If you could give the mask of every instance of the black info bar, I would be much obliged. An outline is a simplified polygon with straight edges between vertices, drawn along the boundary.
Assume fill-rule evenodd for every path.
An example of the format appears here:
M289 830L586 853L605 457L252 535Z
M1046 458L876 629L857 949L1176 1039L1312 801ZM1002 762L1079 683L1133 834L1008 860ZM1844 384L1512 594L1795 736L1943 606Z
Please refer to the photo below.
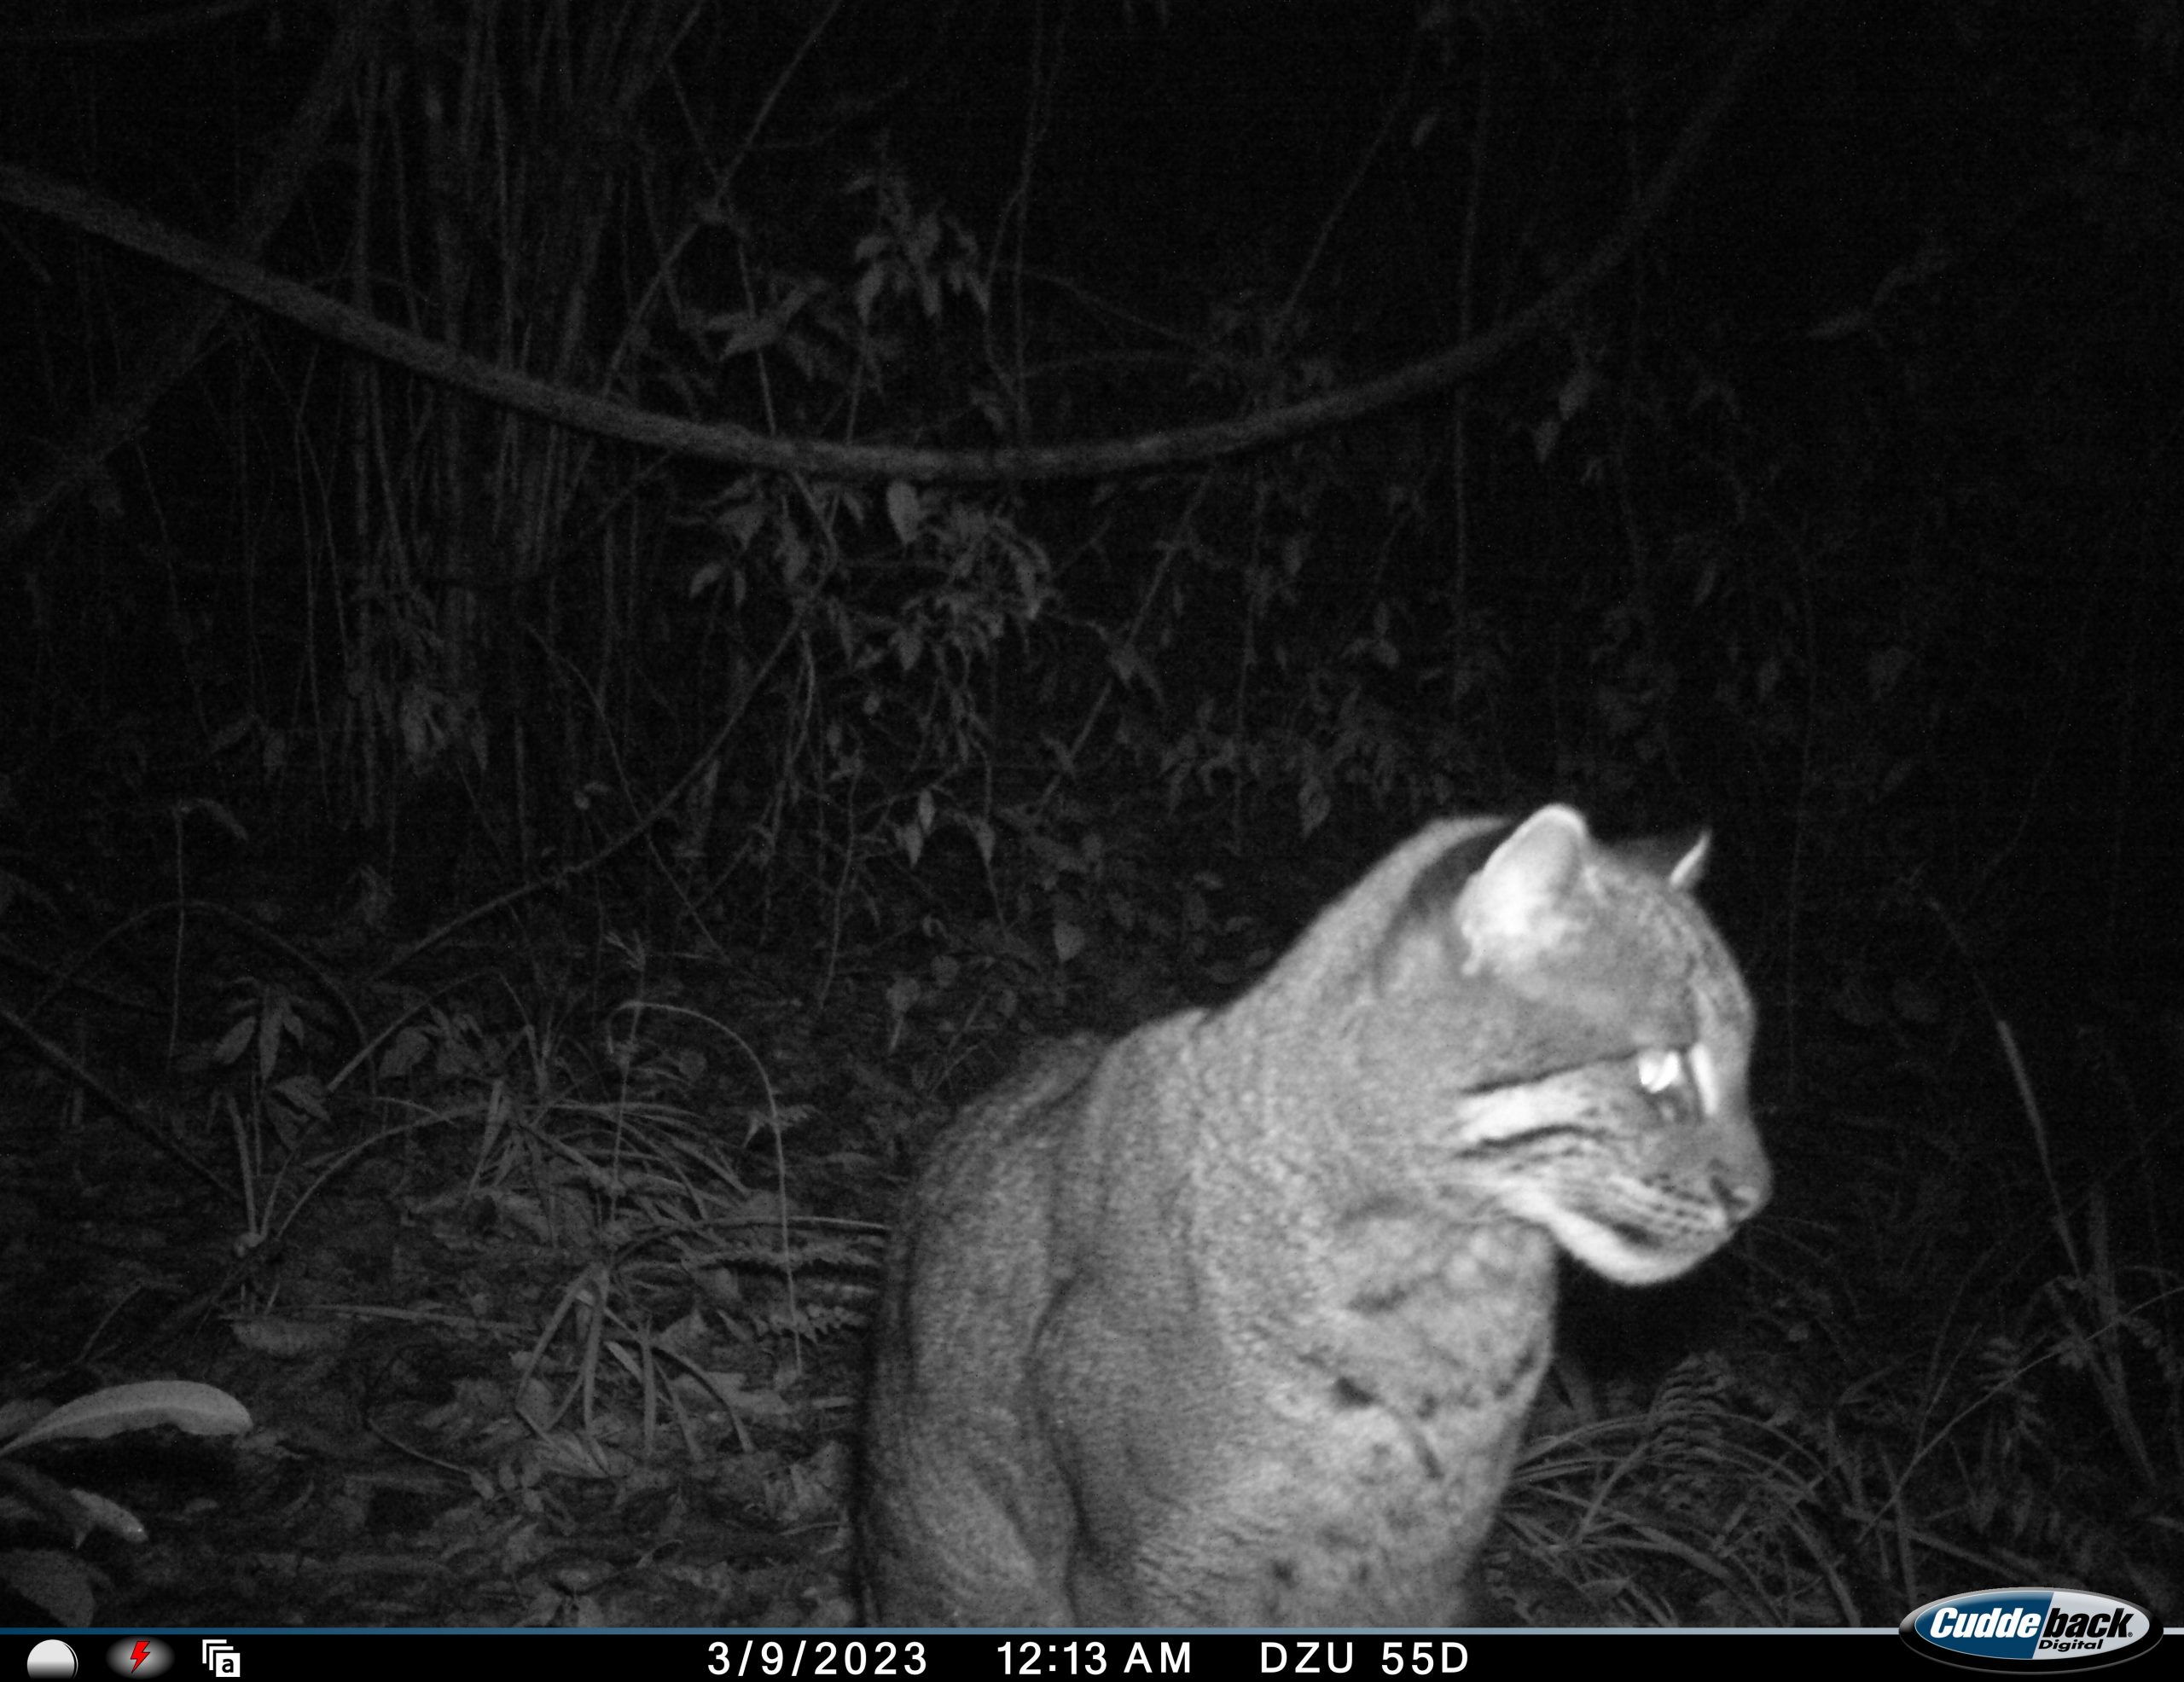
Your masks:
M1883 1674L1935 1674L1891 1629L1786 1632L1051 1630L1044 1631L245 1629L224 1630L121 1629L0 1632L0 1679L119 1678L195 1682L555 1682L563 1678L615 1682L1214 1682L1256 1678L1300 1682L1427 1682L1427 1679L1534 1679L1565 1666L1595 1679L1624 1670L1752 1677L1786 1662L1815 1662L1868 1682Z

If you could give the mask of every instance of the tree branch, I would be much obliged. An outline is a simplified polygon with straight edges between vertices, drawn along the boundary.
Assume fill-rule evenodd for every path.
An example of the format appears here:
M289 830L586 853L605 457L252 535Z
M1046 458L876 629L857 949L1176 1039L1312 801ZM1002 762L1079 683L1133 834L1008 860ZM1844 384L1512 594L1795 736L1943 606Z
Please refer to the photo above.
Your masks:
M1264 414L1101 442L966 450L772 438L735 425L682 420L558 386L404 331L99 195L17 165L0 164L0 199L68 223L341 344L449 386L546 421L674 455L835 479L962 483L1111 477L1260 449L1426 396L1472 377L1545 329L1621 263L1682 185L1725 113L1750 83L1801 0L1772 0L1747 30L1721 78L1688 121L1656 175L1617 227L1571 274L1528 307L1476 339L1374 380Z

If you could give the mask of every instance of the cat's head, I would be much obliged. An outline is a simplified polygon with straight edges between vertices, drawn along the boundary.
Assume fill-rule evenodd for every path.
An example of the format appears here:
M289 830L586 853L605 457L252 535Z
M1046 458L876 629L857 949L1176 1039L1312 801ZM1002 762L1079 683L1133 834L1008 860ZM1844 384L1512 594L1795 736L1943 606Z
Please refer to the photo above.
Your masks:
M1772 1174L1750 1118L1746 1090L1754 1010L1734 960L1692 894L1709 844L1612 849L1594 839L1578 813L1556 804L1507 831L1455 832L1450 846L1418 865L1395 904L1375 956L1370 1006L1356 1021L1376 1087L1403 1094L1418 1174L1427 1187L1545 1228L1567 1252L1608 1278L1633 1285L1673 1278L1712 1251L1768 1200Z

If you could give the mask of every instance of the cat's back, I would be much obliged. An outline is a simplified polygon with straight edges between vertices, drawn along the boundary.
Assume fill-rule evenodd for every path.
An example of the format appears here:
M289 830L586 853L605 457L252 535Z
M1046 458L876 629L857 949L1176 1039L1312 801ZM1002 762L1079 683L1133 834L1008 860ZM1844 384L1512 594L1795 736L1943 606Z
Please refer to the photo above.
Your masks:
M1085 1243L1131 1221L1135 1196L1163 1152L1159 1077L1186 1060L1185 1045L1204 1013L1185 1012L1148 1024L1118 1042L1084 1034L1035 1047L1000 1083L965 1106L923 1151L897 1215L880 1334L882 1358L907 1353L902 1340L914 1331L930 1344L946 1338L961 1358L947 1363L967 1383L990 1382L999 1363L1022 1358L1021 1321L1040 1313L1072 1274L1093 1264Z
M1044 1442L1048 1419L1035 1375L1042 1329L1089 1265L1085 1234L1100 1231L1104 1201L1136 1183L1086 1167L1087 1155L1111 1155L1110 1137L1138 1111L1103 1095L1130 1059L1096 1036L1081 1035L1035 1048L1003 1082L964 1107L925 1148L897 1216L874 1339L863 1464L864 1586L873 1615L932 1623L1066 1625L1076 1614L1051 1566L1069 1551L1074 1500ZM1182 1018L1141 1028L1131 1041L1173 1030ZM935 1419L951 1422L943 1436L932 1434Z
M1090 1035L1037 1047L999 1084L962 1108L923 1150L896 1219L881 1333L883 1358L891 1352L886 1339L907 1330L902 1320L921 1280L937 1309L959 1304L969 1316L989 1318L1016 1295L1037 1295L1045 1288L1054 1159L1075 1135L1087 1092L1107 1047Z

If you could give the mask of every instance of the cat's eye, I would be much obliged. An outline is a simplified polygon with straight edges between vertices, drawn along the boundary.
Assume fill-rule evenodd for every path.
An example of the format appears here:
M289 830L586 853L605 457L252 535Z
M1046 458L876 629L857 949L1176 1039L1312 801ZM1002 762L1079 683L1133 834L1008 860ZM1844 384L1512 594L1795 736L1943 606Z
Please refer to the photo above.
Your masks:
M1649 1094L1658 1098L1691 1079L1685 1053L1679 1049L1650 1047L1638 1053L1635 1067L1639 1085Z

